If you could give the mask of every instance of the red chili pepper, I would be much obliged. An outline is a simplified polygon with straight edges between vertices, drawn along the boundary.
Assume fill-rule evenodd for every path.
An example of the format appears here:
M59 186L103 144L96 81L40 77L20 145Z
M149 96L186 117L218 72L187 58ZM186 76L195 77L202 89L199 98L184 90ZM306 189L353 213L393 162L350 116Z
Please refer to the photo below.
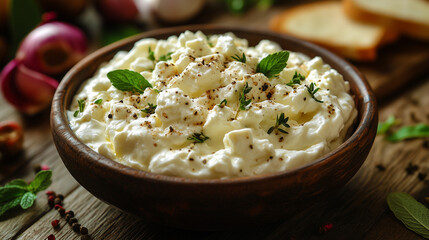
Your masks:
M0 123L0 153L5 156L12 156L16 154L21 151L23 144L23 132L21 127L18 123L10 121L6 122L4 122Z

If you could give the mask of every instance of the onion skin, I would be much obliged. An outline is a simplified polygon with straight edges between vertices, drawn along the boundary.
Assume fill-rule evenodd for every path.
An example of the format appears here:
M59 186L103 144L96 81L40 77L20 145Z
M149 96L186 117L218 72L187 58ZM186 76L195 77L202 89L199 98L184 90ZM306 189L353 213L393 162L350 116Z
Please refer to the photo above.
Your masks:
M17 60L15 59L8 63L0 74L0 88L5 99L18 110L26 114L34 114L39 112L49 106L56 89L58 86L58 82L54 79L50 77L32 70L28 68Z
M139 12L136 5L133 0L95 0L96 7L99 12L106 21L116 23L134 22L137 18Z
M48 22L38 27L31 32L26 37L21 44L16 56L19 61L27 67L38 72L50 75L58 75L65 72L85 56L87 49L87 40L83 32L78 28L66 23L58 22Z

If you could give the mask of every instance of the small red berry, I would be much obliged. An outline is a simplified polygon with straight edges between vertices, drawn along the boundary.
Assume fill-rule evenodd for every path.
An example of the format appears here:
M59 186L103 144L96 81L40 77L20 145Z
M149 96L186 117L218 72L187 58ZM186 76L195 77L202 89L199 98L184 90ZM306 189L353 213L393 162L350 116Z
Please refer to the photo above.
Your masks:
M50 240L55 240L56 239L54 235L52 234L48 236L47 239Z
M57 218L55 221L54 219L51 223L51 225L55 228L59 227L59 221Z
M50 195L55 195L55 192L50 190L49 190L45 192L47 194L45 195L52 196Z
M42 165L41 168L41 170L50 170L50 167L47 165Z

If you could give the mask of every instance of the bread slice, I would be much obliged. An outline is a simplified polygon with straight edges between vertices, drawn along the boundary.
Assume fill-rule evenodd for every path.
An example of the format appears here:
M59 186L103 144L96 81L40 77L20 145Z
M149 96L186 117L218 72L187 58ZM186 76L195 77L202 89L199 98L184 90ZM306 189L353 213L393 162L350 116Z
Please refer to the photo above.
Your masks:
M348 18L344 13L340 2L316 2L295 7L287 10L272 19L270 23L270 27L273 31L290 34L299 38L307 40L323 46L339 54L352 59L362 61L374 60L376 57L377 47L381 44L395 40L398 34L394 31L390 31L385 27L357 22Z
M347 15L348 16L356 20L375 23L390 27L394 27L400 32L420 39L429 40L429 0L344 0L344 9Z

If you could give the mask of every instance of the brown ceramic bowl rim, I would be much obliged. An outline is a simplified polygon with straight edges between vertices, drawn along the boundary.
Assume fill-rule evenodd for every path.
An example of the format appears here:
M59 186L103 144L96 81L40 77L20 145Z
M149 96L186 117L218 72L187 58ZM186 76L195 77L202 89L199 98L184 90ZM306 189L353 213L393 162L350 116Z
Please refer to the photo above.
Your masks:
M363 75L353 66L345 60L333 53L321 47L306 41L287 35L282 35L270 32L240 27L236 27L217 25L189 25L183 26L153 30L116 42L100 49L90 54L73 67L65 76L61 82L55 94L52 106L51 117L51 127L60 127L64 130L63 140L67 142L74 151L79 152L84 152L93 162L89 163L104 171L119 174L127 175L134 178L141 178L154 181L175 184L179 183L184 184L195 184L200 185L209 184L240 184L251 183L273 178L281 178L314 168L326 161L335 161L336 155L344 153L349 146L355 147L359 147L356 143L361 135L365 132L364 129L370 125L371 119L375 118L377 113L375 102L375 97L368 83ZM81 68L90 63L95 59L110 51L114 50L118 51L120 47L143 38L149 38L161 34L177 35L187 30L194 32L199 30L203 31L216 31L220 33L233 32L247 32L260 35L286 39L322 55L324 59L328 58L332 61L341 64L353 80L357 87L361 92L362 112L359 112L357 117L359 121L353 133L348 139L335 149L323 155L312 162L291 170L287 170L259 175L224 179L197 179L163 175L132 168L105 157L90 148L79 140L70 127L67 115L67 109L70 101L65 102L67 90L74 76L79 72ZM78 85L81 86L84 80ZM74 92L72 98L76 92Z

